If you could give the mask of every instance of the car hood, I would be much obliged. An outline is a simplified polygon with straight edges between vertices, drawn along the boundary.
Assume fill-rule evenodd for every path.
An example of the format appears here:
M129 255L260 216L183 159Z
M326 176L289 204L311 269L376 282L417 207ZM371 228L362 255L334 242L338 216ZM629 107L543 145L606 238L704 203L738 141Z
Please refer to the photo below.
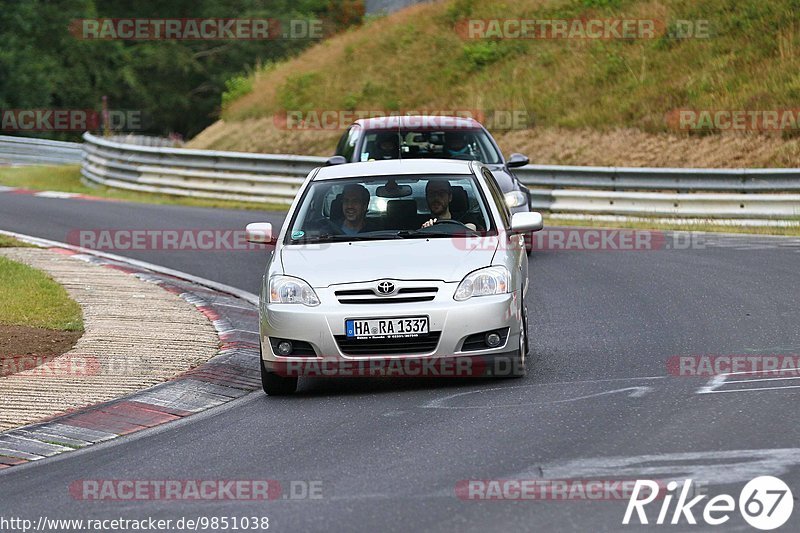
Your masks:
M288 246L281 250L282 267L285 274L302 278L313 287L321 288L329 285L385 279L412 280L416 279L437 280L448 282L459 282L471 271L490 265L497 247L498 237L472 238L442 238L333 243Z

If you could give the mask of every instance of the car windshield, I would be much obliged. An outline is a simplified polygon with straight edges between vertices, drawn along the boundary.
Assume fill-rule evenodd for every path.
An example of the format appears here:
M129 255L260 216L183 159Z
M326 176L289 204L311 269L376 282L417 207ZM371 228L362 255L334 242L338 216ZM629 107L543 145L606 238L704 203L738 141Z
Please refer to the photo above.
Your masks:
M409 176L404 175L325 180L311 183L304 193L296 210L285 240L286 244L304 244L319 242L421 238L460 238L479 235L496 235L496 230L483 196L474 176L452 175Z
M359 161L390 159L398 159L402 152L402 157L411 159L428 158L474 160L489 164L502 164L501 155L491 141L487 133L481 129L456 129L452 130L432 129L388 130L368 130L360 147Z

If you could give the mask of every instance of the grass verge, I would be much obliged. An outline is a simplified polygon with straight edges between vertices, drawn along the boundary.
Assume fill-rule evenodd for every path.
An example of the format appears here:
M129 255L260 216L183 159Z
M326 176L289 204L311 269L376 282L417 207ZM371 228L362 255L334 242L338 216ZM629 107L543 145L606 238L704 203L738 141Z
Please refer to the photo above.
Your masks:
M633 220L629 221L617 221L553 218L545 216L545 227L564 226L596 227L598 228L656 230L673 231L729 233L764 235L791 236L800 236L800 226L787 227L767 226L745 226L721 225L708 223L688 224L675 224L652 221Z
M108 187L90 187L81 181L80 167L76 165L66 165L64 166L35 166L4 168L0 168L0 185L23 188L33 190L47 190L82 194L123 201L156 204L233 209L280 211L286 211L287 207L279 204L233 201L225 200L203 199L122 190Z
M82 313L78 304L68 296L66 290L43 272L0 256L0 324L34 327L65 331L83 331Z
M35 247L35 246L25 243L14 238L6 235L0 234L0 248L17 247Z

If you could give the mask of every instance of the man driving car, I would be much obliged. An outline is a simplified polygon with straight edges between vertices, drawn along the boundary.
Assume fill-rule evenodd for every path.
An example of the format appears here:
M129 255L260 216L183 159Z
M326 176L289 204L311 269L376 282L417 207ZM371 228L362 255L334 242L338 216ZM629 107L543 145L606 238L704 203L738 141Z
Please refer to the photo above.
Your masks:
M426 185L426 198L432 217L421 225L423 229L431 226L442 220L452 220L453 218L449 208L453 198L451 185L448 179L430 179ZM464 223L466 227L474 231L476 230L476 225L472 223Z

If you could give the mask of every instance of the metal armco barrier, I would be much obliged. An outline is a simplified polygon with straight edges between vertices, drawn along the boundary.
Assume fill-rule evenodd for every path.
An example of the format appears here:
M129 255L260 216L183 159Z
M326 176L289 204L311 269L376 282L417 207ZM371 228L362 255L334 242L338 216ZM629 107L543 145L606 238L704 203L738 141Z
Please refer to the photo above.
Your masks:
M0 165L37 165L46 164L50 165L63 164L79 164L82 159L82 145L79 143L56 141L41 139L0 135Z
M84 157L81 173L87 180L108 186L140 191L193 197L287 204L291 202L304 179L313 168L324 164L326 158L289 155L273 155L154 147L114 142L86 133L84 137Z
M800 169L680 169L588 167L529 165L515 170L522 181L531 188L533 207L544 211L567 213L704 217L713 218L800 218ZM274 155L151 147L109 141L86 133L82 176L93 182L127 189L187 196L289 204L306 176L313 168L325 164L326 158L290 155Z

